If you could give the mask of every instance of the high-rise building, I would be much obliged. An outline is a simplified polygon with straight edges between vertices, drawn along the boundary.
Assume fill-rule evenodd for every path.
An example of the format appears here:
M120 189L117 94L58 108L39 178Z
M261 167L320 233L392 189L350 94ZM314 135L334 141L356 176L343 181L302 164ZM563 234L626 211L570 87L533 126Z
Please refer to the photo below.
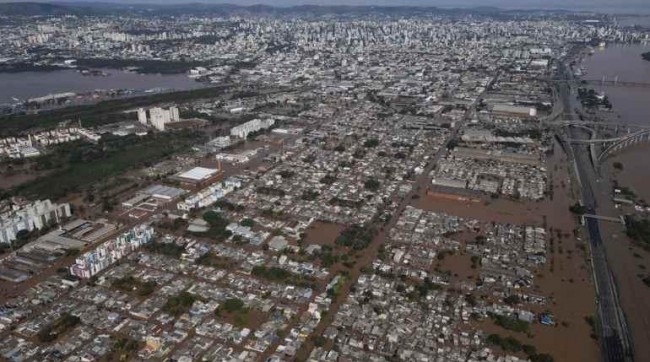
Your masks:
M23 230L30 231L37 229L39 230L47 226L55 224L63 219L72 216L69 203L59 204L52 203L50 200L40 200L12 210L0 215L0 243L9 243L16 240L18 233Z
M171 122L170 111L157 107L149 109L150 117L150 122L152 126L158 130L163 131L165 130L165 124Z
M169 108L169 110L171 122L176 122L180 121L179 111L177 107L173 106Z
M139 108L137 111L138 120L141 124L146 125L147 125L147 117L146 110L142 108Z

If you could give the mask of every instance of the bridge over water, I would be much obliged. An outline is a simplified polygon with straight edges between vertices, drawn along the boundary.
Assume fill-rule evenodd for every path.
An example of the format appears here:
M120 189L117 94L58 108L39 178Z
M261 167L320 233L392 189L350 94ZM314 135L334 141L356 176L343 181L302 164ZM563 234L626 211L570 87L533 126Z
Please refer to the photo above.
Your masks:
M601 122L581 121L556 121L551 124L564 127L575 127L583 129L591 133L590 139L568 139L567 141L574 144L582 144L589 145L592 160L596 166L607 158L620 151L629 147L642 143L650 143L650 125L621 125ZM614 128L616 133L621 128L626 128L627 132L619 136L604 138L600 138L597 136L599 128ZM595 149L598 145L602 146L600 153Z
M601 80L570 80L555 78L551 79L547 79L545 80L560 83L567 83L579 85L583 84L590 85L608 86L621 87L646 88L650 88L650 82L623 81L617 80L619 79L609 80L605 79Z

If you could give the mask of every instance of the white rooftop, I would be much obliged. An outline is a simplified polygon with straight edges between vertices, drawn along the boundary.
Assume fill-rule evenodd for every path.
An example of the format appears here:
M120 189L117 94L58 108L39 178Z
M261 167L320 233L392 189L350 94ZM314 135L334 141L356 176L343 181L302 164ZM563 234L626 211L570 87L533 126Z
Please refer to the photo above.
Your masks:
M218 170L209 168L200 167L196 167L178 175L178 177L188 179L194 180L198 181L206 179L212 176L218 172Z

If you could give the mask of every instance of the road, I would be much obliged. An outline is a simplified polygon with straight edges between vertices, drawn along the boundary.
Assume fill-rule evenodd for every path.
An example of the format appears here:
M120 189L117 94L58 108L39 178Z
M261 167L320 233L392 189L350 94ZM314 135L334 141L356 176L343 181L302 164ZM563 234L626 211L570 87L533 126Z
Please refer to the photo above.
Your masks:
M603 361L610 362L634 361L631 339L617 293L615 280L609 268L598 220L589 217L586 221L586 227L589 235L592 260L592 265L597 294L598 312L598 323ZM598 181L599 177L594 168L589 152L584 145L575 144L566 149L572 154L582 193L582 202L589 214L597 214L597 203L593 188L598 187ZM573 120L579 120L574 110L580 107L570 86L573 80L573 74L562 64L559 68L561 76L571 81L558 84L560 98L563 105L565 115L569 116ZM572 128L568 131L571 138L581 138L585 133L578 129Z

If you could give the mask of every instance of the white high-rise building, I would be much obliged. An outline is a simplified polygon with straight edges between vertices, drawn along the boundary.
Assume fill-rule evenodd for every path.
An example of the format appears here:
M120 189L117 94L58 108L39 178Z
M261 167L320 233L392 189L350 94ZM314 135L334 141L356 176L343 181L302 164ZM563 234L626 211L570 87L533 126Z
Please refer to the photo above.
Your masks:
M177 107L173 106L169 108L169 110L171 122L176 122L180 121L179 111Z
M157 107L149 109L150 117L150 122L152 126L158 130L163 131L165 130L165 124L171 122L170 111Z
M72 216L69 203L59 204L52 203L50 200L39 200L19 208L15 208L10 211L0 215L0 243L9 243L16 240L18 233L23 230L32 231L36 229L40 230L44 227L58 223L60 220Z
M231 136L235 136L241 138L246 138L250 133L258 131L262 129L267 129L275 124L275 120L271 119L262 120L258 119L255 119L235 127L231 128L230 132Z
M146 110L142 108L140 108L137 110L137 114L138 120L141 124L146 125L147 125L147 117Z

